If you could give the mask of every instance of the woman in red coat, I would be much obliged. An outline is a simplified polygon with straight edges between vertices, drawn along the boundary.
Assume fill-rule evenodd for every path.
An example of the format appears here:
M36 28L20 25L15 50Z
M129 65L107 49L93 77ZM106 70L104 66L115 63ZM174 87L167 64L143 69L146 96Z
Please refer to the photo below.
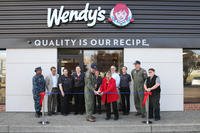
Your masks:
M119 117L117 105L117 101L119 98L118 91L117 91L115 79L114 80L111 76L111 72L109 70L106 74L106 77L103 79L102 84L100 88L100 92L99 92L102 97L102 102L105 103L106 109L106 120L109 120L111 117L111 104L112 104L114 115L114 120L118 120Z

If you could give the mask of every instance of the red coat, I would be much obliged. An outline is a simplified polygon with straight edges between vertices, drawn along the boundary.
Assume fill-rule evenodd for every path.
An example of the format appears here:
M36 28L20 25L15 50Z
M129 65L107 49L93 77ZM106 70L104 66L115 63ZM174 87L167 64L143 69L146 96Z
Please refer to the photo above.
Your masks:
M108 82L108 85L107 82L107 78L105 78L107 77L103 78L101 88L100 86L100 91L103 92L102 98L101 98L103 103L104 103L106 102L106 98L107 96L107 103L109 103L117 101L119 99L119 95L116 87L116 83L115 79L111 78Z

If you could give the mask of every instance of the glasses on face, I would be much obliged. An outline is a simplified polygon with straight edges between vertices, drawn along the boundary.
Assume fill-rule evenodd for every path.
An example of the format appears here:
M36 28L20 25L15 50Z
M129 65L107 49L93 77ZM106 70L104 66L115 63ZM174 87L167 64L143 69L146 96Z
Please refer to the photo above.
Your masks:
M149 74L154 73L150 71L149 73L148 71Z

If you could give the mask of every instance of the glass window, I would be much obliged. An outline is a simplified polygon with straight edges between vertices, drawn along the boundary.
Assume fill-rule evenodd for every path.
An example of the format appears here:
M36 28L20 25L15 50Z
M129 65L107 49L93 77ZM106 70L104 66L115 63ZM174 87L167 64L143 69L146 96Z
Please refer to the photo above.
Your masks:
M183 52L183 68L184 74L183 72L184 86L184 102L187 103L200 103L200 49L184 49Z
M0 50L0 105L5 105L5 96L6 82L6 51L4 50Z
M88 64L95 63L97 64L99 71L103 73L109 70L111 65L115 65L117 68L118 70L123 64L123 50L106 50L108 49L95 50L91 49L93 50L81 49L83 50L78 49L74 50L70 49L59 49L58 53L59 63L58 67L61 68L59 72L60 73L61 73L61 69L65 68L64 67L68 68L70 72L73 72L75 70L75 66L80 65L83 71L86 71L86 67Z
M99 70L99 71L103 73L109 70L111 65L113 65L117 67L118 70L123 64L123 50L84 50L83 54L84 56L84 65L90 64L92 63L96 63Z

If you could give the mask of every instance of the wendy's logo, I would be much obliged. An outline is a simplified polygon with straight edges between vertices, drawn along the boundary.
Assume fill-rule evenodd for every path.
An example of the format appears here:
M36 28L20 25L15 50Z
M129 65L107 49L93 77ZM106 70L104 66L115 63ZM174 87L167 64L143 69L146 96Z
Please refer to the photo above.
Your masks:
M117 3L119 4L116 4L114 8L111 10L110 15L110 19L109 17L108 21L111 22L115 25L121 27L123 27L129 24L130 23L134 22L134 19L132 17L132 13L130 9L128 8L126 4L122 3Z

